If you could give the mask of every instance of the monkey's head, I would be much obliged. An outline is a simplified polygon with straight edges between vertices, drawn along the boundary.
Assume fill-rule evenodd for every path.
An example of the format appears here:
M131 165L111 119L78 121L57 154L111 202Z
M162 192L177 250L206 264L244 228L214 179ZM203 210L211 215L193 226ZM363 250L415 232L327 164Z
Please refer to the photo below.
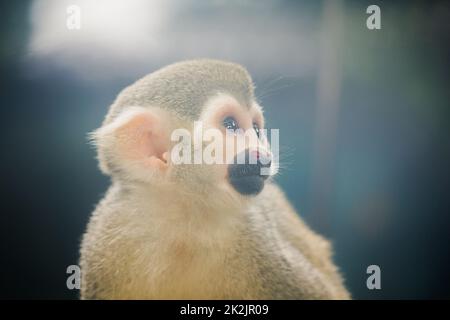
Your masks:
M101 128L94 132L93 136L98 149L98 156L102 170L116 181L147 186L151 188L174 193L183 192L206 196L220 196L229 195L243 199L256 195L263 189L265 182L276 170L265 133L262 109L255 100L253 84L248 72L238 64L214 60L195 60L173 64L148 75L122 91L113 104Z

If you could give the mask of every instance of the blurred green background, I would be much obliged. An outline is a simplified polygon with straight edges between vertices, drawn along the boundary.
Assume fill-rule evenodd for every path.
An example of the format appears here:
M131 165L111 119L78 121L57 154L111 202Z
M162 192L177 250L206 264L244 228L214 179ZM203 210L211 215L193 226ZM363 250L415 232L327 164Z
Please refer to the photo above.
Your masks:
M79 292L66 289L66 266L77 263L80 239L92 210L108 186L108 179L98 171L94 150L87 144L86 134L99 126L110 104L120 90L140 77L169 63L190 58L209 57L236 61L246 66L254 78L258 97L264 107L269 128L280 128L281 169L277 180L301 215L313 228L333 241L336 260L355 299L413 299L450 298L449 208L450 110L449 102L450 4L444 1L280 1L85 1L36 0L0 3L0 89L1 196L0 233L0 298L77 298ZM66 29L66 7L76 3L81 9L81 29L77 31ZM381 267L382 290L368 290L366 268L373 263ZM381 7L381 30L368 30L366 8L373 3Z

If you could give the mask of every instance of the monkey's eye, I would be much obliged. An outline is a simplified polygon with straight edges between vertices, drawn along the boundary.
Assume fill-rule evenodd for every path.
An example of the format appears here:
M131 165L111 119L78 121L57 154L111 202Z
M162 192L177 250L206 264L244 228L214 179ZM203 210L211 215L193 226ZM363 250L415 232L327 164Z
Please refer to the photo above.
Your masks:
M233 130L233 131L238 129L238 125L236 120L232 117L226 117L223 121L223 123L224 127L228 130Z
M254 129L258 138L260 138L260 129L256 123L253 124L253 129Z

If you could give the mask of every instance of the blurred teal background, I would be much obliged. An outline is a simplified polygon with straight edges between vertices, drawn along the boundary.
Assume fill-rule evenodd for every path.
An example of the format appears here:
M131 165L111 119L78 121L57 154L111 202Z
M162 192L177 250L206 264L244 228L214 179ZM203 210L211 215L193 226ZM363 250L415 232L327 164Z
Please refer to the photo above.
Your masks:
M301 215L313 228L333 241L336 260L355 299L450 298L450 255L449 251L450 205L450 107L449 102L450 6L448 2L398 1L268 1L76 1L38 0L0 3L0 40L1 190L0 239L0 298L76 298L79 293L66 289L66 266L77 263L79 242L91 212L108 186L108 179L98 171L94 150L87 144L86 134L99 126L110 104L121 89L142 76L172 62L191 58L208 57L229 60L245 64L254 78L258 97L265 110L268 127L280 129L281 171L276 179ZM78 4L82 11L80 31L66 29L66 9L69 4ZM368 290L366 268L372 264L380 265L382 274L382 290ZM381 30L368 30L366 8L373 3L381 7Z

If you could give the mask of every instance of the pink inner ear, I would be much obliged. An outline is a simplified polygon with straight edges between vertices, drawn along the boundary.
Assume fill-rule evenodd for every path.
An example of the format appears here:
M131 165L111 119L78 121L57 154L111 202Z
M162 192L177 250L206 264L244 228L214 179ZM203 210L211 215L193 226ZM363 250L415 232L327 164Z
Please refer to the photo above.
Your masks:
M157 117L149 112L142 112L131 117L131 119L117 129L115 133L116 137L116 141L120 158L151 168L164 169L167 165L164 155L168 148L168 136L162 127L161 120Z

